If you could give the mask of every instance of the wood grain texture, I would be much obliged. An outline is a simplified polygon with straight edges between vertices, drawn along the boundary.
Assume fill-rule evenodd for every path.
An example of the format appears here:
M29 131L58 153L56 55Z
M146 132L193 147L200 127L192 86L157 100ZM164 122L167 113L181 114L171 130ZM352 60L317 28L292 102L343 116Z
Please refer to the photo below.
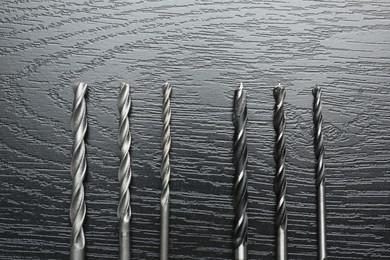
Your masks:
M68 259L70 233L69 210L71 185L70 168L72 141L70 123L73 96L72 87L79 81L89 84L87 104L89 130L87 139L88 171L86 186L87 215L85 227L88 259L118 259L118 226L116 214L119 186L117 178L119 148L117 144L118 116L116 101L121 81L131 83L133 103L131 122L133 141L132 154L132 251L134 259L158 259L159 245L160 148L162 92L161 85L168 80L172 83L171 218L170 259L232 259L233 189L232 141L234 128L231 120L233 92L241 80L248 91L249 259L274 259L274 199L273 189L274 163L272 154L274 134L272 123L273 104L272 87L281 81L287 88L286 104L288 241L289 259L315 259L317 249L311 88L316 85L322 86L327 187L328 259L390 259L390 134L390 2L385 0L321 1L122 1L116 0L86 1L3 0L0 8L0 259Z

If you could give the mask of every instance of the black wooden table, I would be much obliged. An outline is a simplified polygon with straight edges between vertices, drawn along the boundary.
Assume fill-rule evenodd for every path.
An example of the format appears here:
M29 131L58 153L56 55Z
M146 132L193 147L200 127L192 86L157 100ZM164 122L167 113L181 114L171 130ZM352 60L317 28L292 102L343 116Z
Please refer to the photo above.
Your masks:
M73 95L72 87L81 81L89 84L87 103L89 129L87 138L88 170L86 185L87 217L85 227L88 259L118 259L118 238L116 210L118 202L118 184L117 177L119 148L117 144L118 114L116 101L120 82L131 83L133 103L131 126L133 136L132 161L132 252L134 259L158 259L159 252L160 140L161 128L162 85L166 80L172 82L172 151L170 259L232 259L233 186L232 141L234 128L231 120L233 92L242 81L248 91L249 259L274 259L274 215L275 199L273 191L274 167L273 154L274 134L272 120L274 102L271 88L280 82L287 87L286 105L288 241L289 259L316 259L317 249L311 88L316 85L323 87L324 128L326 156L328 245L329 259L390 259L390 253L390 115L390 1L261 1L121 1L117 0L87 1L19 1L3 0L0 7L0 259L68 259L70 233L69 212L71 184L70 167L72 143L70 124Z

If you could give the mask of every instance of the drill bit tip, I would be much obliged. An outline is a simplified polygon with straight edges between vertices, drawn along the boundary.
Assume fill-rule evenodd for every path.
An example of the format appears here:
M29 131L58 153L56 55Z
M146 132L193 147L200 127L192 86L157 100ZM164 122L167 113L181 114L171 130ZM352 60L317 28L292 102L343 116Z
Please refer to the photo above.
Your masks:
M82 82L80 82L80 83L74 86L73 85L73 89L76 93L76 91L85 91L87 87L87 84Z
M121 83L120 88L121 91L123 88L130 88L130 85L127 83L123 83L125 82Z
M241 82L239 86L239 87L236 92L237 93L236 96L237 94L237 99L239 99L244 91L243 88L243 83Z
M274 95L278 95L280 92L285 91L285 87L280 83L274 87Z
M322 90L321 87L317 86L315 86L312 90L312 92L314 95L319 94L321 94Z
M130 85L126 83L122 83L120 86L120 92L118 97L118 101L117 105L120 112L123 111L123 112L128 114L128 110L130 109L131 100L129 100L130 92ZM127 105L129 107L123 107ZM125 119L125 116L121 118Z

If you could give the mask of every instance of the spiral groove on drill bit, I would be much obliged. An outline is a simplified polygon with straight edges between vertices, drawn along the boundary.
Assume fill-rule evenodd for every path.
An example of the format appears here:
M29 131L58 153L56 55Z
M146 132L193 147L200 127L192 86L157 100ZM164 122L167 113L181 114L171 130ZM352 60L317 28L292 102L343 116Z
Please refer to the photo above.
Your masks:
M274 189L276 196L276 201L275 224L277 228L276 259L281 260L287 259L287 224L286 201L286 190L287 186L285 172L285 167L286 153L284 132L286 123L284 107L285 89L280 84L274 88L275 107L274 116L274 127L276 135L275 137L274 158L276 165L276 172L275 176Z
M242 246L246 252L248 221L246 210L247 211L248 198L247 191L247 177L246 168L248 155L247 152L247 136L246 132L247 116L246 93L243 89L242 82L239 89L235 93L235 99L233 113L233 123L235 127L234 140L234 153L233 158L235 169L234 201L235 218L234 221L234 239L233 243L235 249ZM246 253L245 251L244 256L240 256L239 259L246 258Z
M163 90L163 101L162 112L163 130L161 139L162 151L162 160L160 172L160 176L162 181L161 202L161 234L160 255L160 259L164 260L168 260L168 242L169 238L168 234L169 230L169 207L170 195L169 182L171 173L170 164L169 154L171 147L171 136L170 131L171 113L170 100L172 87L169 83L165 83L162 88Z
M131 106L130 88L129 84L122 83L120 87L120 91L118 99L118 109L120 113L120 117L118 137L118 141L120 149L120 164L118 174L118 178L120 186L119 197L119 202L117 211L117 215L119 219L120 231L119 229L120 251L120 259L130 259L130 222L131 214L130 195L131 171L130 158L131 136L129 125L129 117Z
M286 226L286 205L285 201L286 191L285 163L286 153L284 132L286 123L285 118L284 105L285 93L285 89L279 85L274 88L275 105L274 120L274 128L276 133L274 157L276 165L276 176L274 185L274 189L277 197L276 220L276 226Z
M85 241L83 226L86 213L86 206L84 198L84 186L83 182L86 175L87 164L86 159L86 152L84 139L87 131L86 107L85 96L87 88L87 84L81 83L76 87L74 89L74 96L73 110L71 122L71 127L74 140L71 165L71 175L73 179L73 183L70 210L70 220L72 227L70 246L70 260L77 260L84 259Z
M313 104L313 112L314 134L314 145L316 161L317 161L316 166L316 183L317 187L325 181L325 177L324 154L324 150L322 126L323 122L322 113L322 108L321 97L322 91L319 87L315 87L313 90L314 101Z
M316 173L317 201L318 237L318 259L325 260L327 256L326 241L326 217L325 194L325 176L324 153L324 141L322 127L323 123L322 112L321 93L322 94L321 88L315 87L313 90L314 101L313 102L313 113L314 135L314 146L316 161L315 171Z

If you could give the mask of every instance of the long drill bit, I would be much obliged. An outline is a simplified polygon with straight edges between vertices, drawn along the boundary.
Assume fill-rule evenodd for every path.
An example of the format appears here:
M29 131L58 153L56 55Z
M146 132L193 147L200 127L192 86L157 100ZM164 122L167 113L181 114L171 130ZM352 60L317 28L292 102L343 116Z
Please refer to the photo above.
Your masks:
M286 123L285 118L284 104L285 94L285 88L279 85L274 88L275 107L274 112L274 127L276 135L275 139L274 156L276 167L276 172L274 186L276 197L276 203L275 224L277 229L276 254L276 260L287 260L287 225L286 202L286 188L287 186L285 172L285 165L286 153L284 132Z
M120 150L120 163L118 175L119 185L120 183L119 202L117 211L117 215L119 220L119 260L129 260L131 256L130 247L130 224L131 214L130 195L131 171L130 158L131 136L129 125L129 117L131 106L130 88L129 84L122 83L120 87L120 92L118 98L118 109L120 113L120 117L118 139Z
M163 90L163 101L162 112L163 130L161 139L162 151L162 160L160 172L160 176L162 181L161 204L161 227L160 250L160 260L168 260L169 236L169 212L170 194L169 183L171 171L170 170L170 165L169 154L171 146L170 124L171 118L170 95L171 97L171 86L169 83L165 83L162 88Z
M321 96L322 92L320 87L314 87L313 90L314 101L313 104L313 112L314 134L314 146L316 161L316 169L315 167L316 175L317 199L317 209L318 231L318 259L322 260L326 259L327 255L326 250L326 218L325 195L325 176L324 153L324 144L322 128L323 121L322 116L322 109Z
M247 233L248 223L247 212L246 214L248 200L247 189L247 175L246 171L247 159L247 139L246 132L247 114L246 93L243 89L243 85L241 82L239 89L235 91L233 115L233 122L235 127L234 140L234 154L233 159L235 167L234 203L235 218L234 221L234 241L233 243L235 251L235 260L247 260Z
M71 128L74 140L71 165L71 175L73 179L73 183L70 208L70 221L72 225L72 229L70 243L70 260L83 260L85 256L85 238L83 228L84 221L86 213L86 205L84 199L84 187L83 182L86 175L87 162L86 161L86 152L84 139L87 130L86 107L85 96L87 88L87 84L81 83L76 87L74 89L74 97L73 110L71 122Z

